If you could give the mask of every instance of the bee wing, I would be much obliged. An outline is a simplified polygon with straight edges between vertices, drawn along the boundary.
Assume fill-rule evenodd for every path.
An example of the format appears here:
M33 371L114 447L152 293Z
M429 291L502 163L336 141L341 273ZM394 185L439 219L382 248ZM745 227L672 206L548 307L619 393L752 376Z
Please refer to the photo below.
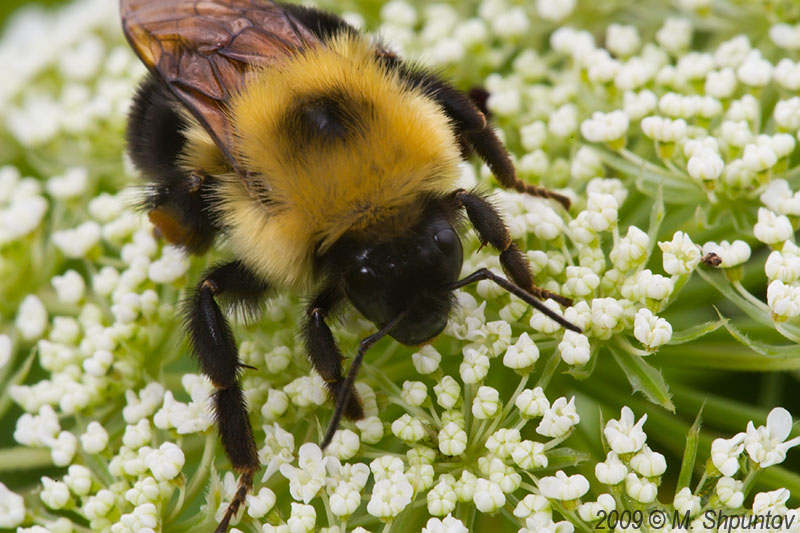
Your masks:
M119 0L124 35L146 66L160 77L174 94L205 127L231 163L238 170L233 154L233 136L227 108L231 98L242 86L251 67L271 65L284 59L289 53L320 42L311 32L272 0Z

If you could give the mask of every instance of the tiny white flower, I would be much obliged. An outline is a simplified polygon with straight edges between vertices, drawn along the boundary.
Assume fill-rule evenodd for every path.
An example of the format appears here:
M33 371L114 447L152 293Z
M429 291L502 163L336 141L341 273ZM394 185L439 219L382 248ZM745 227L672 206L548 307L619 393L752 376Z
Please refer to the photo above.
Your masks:
M506 504L506 497L498 483L489 480L484 478L478 478L476 482L472 499L477 509L482 512L486 513L490 513L495 511Z
M246 498L247 514L253 518L260 518L262 517L273 508L276 502L276 496L273 491L266 487L259 488L258 494L248 494Z
M633 411L628 407L624 406L621 411L621 416L619 420L613 419L608 422L603 431L607 441L612 450L618 454L627 454L639 451L646 442L647 436L642 429L647 417L646 413L636 422Z
M610 298L596 298L591 301L592 328L599 338L608 338L619 324L624 312L623 308L618 300Z
M740 507L744 500L744 495L742 491L743 482L729 477L722 477L717 482L715 489L715 493L721 503L727 507L732 509Z
M81 465L74 464L69 466L68 470L68 474L64 476L63 481L73 493L79 496L84 496L90 493L92 482L91 471L87 468Z
M705 243L702 248L704 254L713 253L720 257L722 261L719 268L731 268L747 262L750 258L751 252L750 246L745 242L741 240L737 240L732 243L724 240L718 243L712 241ZM800 275L800 271L797 273Z
M406 413L392 423L391 428L393 434L402 440L408 442L415 442L423 438L425 434L425 428L421 420Z
M785 284L779 278L770 283L767 289L767 302L775 320L782 321L792 318L800 314L800 286L792 284Z
M145 462L155 478L160 481L167 481L175 478L181 471L185 462L185 458L182 450L177 446L170 442L165 442L157 449L152 451L145 456Z
M113 492L107 489L102 489L92 496L86 499L82 508L83 512L89 520L101 519L107 515L114 507L116 503L116 498Z
M716 438L712 443L710 458L715 467L725 476L730 477L734 475L739 469L739 458L744 449L744 443L745 433L740 433L729 439Z
M105 449L108 443L109 438L108 434L101 424L95 421L91 421L87 427L87 431L79 437L83 448L87 453L94 454L98 453Z
M773 76L780 86L791 91L797 91L800 87L800 63L796 63L788 58L783 58L777 64L773 72Z
M591 269L586 267L572 266L567 266L566 271L567 279L564 288L565 292L571 296L584 297L593 293L600 283L600 277Z
M323 458L321 449L315 443L305 443L298 449L298 467L285 463L280 465L280 473L289 480L289 488L291 496L296 500L307 504L314 498L325 483L325 472L326 464L329 460L327 457Z
M768 170L777 163L778 157L773 147L767 144L757 143L751 143L744 146L744 153L742 160L745 167L754 172L760 172Z
M61 276L53 276L51 282L56 291L59 301L68 304L76 304L82 299L85 291L85 283L81 275L73 270L69 270Z
M506 367L519 370L530 368L539 358L539 351L535 344L527 333L523 333L518 339L516 343L508 347L503 358L503 363Z
M627 271L643 263L647 258L649 247L649 237L647 233L635 226L629 226L626 235L621 239L617 243L610 253L609 257L614 266L621 271Z
M702 258L699 247L693 243L688 235L683 232L679 231L674 234L672 241L659 242L658 244L663 253L663 265L666 272L671 275L679 275L686 274L694 270Z
M164 246L161 258L150 264L148 268L148 278L157 283L171 283L183 277L189 267L189 262L187 256L180 248L173 246Z
M576 500L588 492L589 488L589 483L587 479L579 474L568 476L562 471L559 470L553 477L544 477L539 480L538 487L542 495L549 499L564 501Z
M425 384L418 381L408 381L408 380L403 383L403 388L401 392L401 398L410 406L418 407L422 405L428 397L427 394L427 388Z
M360 448L360 440L358 435L354 432L348 429L338 429L335 433L325 453L335 457L342 461L350 459L356 455Z
M532 328L540 333L551 334L561 329L560 325L552 319L541 312L533 309L529 323ZM559 304L554 300L548 299L543 302L545 306L549 307L552 311L558 314L562 314Z
M356 425L360 432L360 440L367 444L375 444L383 438L384 432L383 422L376 416L369 416L356 422Z
M460 455L466 448L468 441L468 437L466 432L454 422L449 422L440 430L438 434L439 450L445 455L451 456Z
M690 513L691 517L697 515L701 509L701 497L693 495L690 488L684 486L675 496L673 505L677 512L682 514Z
M551 509L551 505L547 498L539 494L527 494L523 499L519 501L513 512L513 515L519 518L526 518L537 513L549 513Z
M657 493L657 485L653 482L645 478L641 478L633 473L629 473L625 479L625 484L626 494L635 500L641 503L650 503L656 500Z
M783 488L768 492L757 493L754 498L752 509L754 514L765 514L770 511L776 514L785 514L787 510L785 504L791 495L788 489Z
M439 367L441 360L441 356L437 350L431 345L425 345L412 355L412 361L415 368L420 374L429 374L435 372Z
M706 77L704 88L707 94L716 98L728 98L733 94L737 86L737 80L734 68L726 67L719 70L709 71Z
M641 120L641 127L644 134L653 140L664 143L674 143L680 141L685 137L687 125L684 119L679 119L675 120L656 116L647 116Z
M401 472L396 472L388 479L382 479L376 482L373 488L371 498L367 505L367 512L371 515L381 519L391 518L397 515L410 504L414 490L405 475Z
M600 482L607 485L615 485L622 482L626 477L628 473L628 469L620 460L618 456L614 451L609 451L605 461L597 463L595 467L595 475Z
M62 509L66 505L70 498L70 494L69 489L65 483L54 480L44 475L41 479L43 488L40 494L40 498L45 505L52 509Z
M709 149L703 149L690 157L687 164L687 169L690 176L694 179L702 182L716 180L722 174L724 167L724 162L720 156L715 150Z
M616 55L624 57L632 55L638 50L641 45L641 39L635 26L630 25L610 24L606 31L606 45L609 50Z
M93 221L87 221L73 229L54 231L51 236L53 244L65 254L69 258L82 258L86 256L87 252L91 249L99 242L100 236L100 225Z
M557 438L565 436L580 422L580 418L577 412L574 404L575 398L571 397L568 402L565 397L560 397L555 400L550 407L545 411L542 419L536 429L537 433L546 437Z
M631 458L630 462L631 468L644 477L655 477L660 476L665 472L667 467L665 457L661 454L653 451L645 444L639 452Z
M501 428L490 435L485 444L486 448L494 455L501 458L505 458L510 456L511 450L521 442L521 438L519 430L514 428Z
M473 400L472 407L472 414L478 419L486 419L492 417L498 412L500 405L499 392L494 388L486 386L481 386L478 390Z
M535 468L546 468L549 462L545 452L543 443L526 440L520 442L512 447L510 453L513 460L516 465L525 470L531 470Z
M800 127L800 97L795 96L788 99L778 101L774 107L773 116L777 125L784 130L789 131L797 131Z
M786 409L778 407L771 410L767 417L767 425L756 428L750 420L747 426L746 435L744 439L744 446L750 458L763 468L783 462L789 449L796 446L800 445L800 437L785 441L791 432L792 424L792 417Z
M762 87L768 84L772 77L773 67L771 63L763 58L759 50L752 50L747 55L743 63L736 69L737 76L741 82L749 86L756 87Z
M777 244L790 239L794 231L790 221L786 216L777 214L766 208L759 208L758 215L758 220L753 229L754 236L759 240L767 244Z
M404 467L403 461L398 457L388 455L384 455L370 462L370 468L376 481L386 480L394 476L394 474L398 473L402 474Z
M770 39L778 46L787 50L796 50L800 49L800 24L792 25L782 22L771 25L769 32Z
M531 418L543 416L546 411L550 409L550 404L548 400L545 396L542 387L537 387L534 389L526 389L522 391L515 401L515 405L520 411L524 418Z
M291 514L287 521L287 524L289 528L289 533L307 533L313 531L316 523L316 511L314 506L293 502L291 504Z
M667 50L672 53L676 54L688 48L692 38L692 28L691 23L688 19L682 18L668 17L661 28L656 32L656 41Z
M542 19L553 22L558 22L564 19L574 11L576 4L576 0L536 0L536 7L537 13Z
M562 339L558 345L558 350L561 357L564 362L570 365L574 365L581 366L586 364L589 360L591 356L591 349L588 337L582 334L576 333L572 331L565 331Z
M465 384L474 384L483 380L488 373L490 365L490 360L486 352L487 350L485 346L477 347L472 344L470 344L461 349L464 356L463 362L459 366L459 373L462 379Z
M433 517L428 520L425 527L422 529L422 533L468 533L467 527L458 519L451 516L448 511L447 516L443 519Z
M574 104L564 104L549 115L548 122L548 131L552 134L559 138L566 138L573 134L578 128L578 110Z
M71 463L74 456L77 450L78 443L78 439L75 435L68 431L61 431L56 438L46 443L51 450L51 457L55 466L66 466Z
M152 431L149 419L146 418L141 420L134 425L130 425L126 426L123 438L123 444L131 449L136 450L150 443L152 439Z
M455 487L455 491L459 501L465 503L473 500L474 493L477 485L478 478L471 472L467 469L464 469L460 477L456 482Z
M80 197L86 191L88 182L88 170L84 167L74 167L66 169L63 175L53 177L48 180L46 188L49 194L55 198L61 200L69 200Z
M672 327L665 319L657 317L648 308L642 308L636 313L634 321L634 336L638 340L649 350L654 350L666 343L671 339L672 333Z
M629 127L629 119L626 113L620 109L609 113L605 113L597 111L593 113L592 118L584 120L581 125L581 134L588 140L592 142L599 142L612 143L623 138Z
M37 339L42 335L47 326L48 317L47 311L39 298L32 294L28 294L19 306L15 324L23 339L28 341Z

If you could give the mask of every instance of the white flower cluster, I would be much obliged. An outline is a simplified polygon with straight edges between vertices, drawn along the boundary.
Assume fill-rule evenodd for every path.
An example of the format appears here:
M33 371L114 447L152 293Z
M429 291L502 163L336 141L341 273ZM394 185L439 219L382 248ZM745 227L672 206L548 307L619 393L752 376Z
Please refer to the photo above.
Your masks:
M542 288L574 300L568 308L546 298L544 304L584 331L569 331L488 280L454 294L457 302L441 340L404 352L396 345L368 357L356 387L366 418L344 423L324 452L314 443L329 416L327 386L308 366L296 338L296 302L285 294L270 299L258 328L234 326L243 365L241 381L265 471L231 525L263 531L369 533L347 521L385 529L426 507L423 532L468 532L472 513L503 513L521 532L568 531L589 526L621 504L654 504L667 461L648 446L641 419L626 407L602 429L609 452L594 468L603 492L594 497L586 477L561 469L562 444L581 422L582 401L554 378L560 370L586 378L609 347L638 359L673 342L673 325L662 316L694 273L715 265L736 285L755 240L748 235L699 245L690 238L717 221L705 208L735 201L762 203L752 237L773 249L766 263L768 310L789 336L800 311L800 249L794 244L800 201L791 170L800 122L800 64L786 57L774 65L743 34L721 43L714 51L690 51L694 29L689 18L667 17L652 43L634 25L610 24L603 33L552 26L575 13L575 0L482 0L468 19L460 6L393 0L381 6L379 31L388 44L437 67L464 72L466 82L486 72L487 104L511 150L521 178L541 183L572 199L571 211L550 200L502 191L492 195ZM73 531L73 516L91 529L118 532L203 528L221 519L238 486L232 471L218 477L214 467L230 468L216 444L211 382L175 360L186 355L175 307L200 265L155 237L147 218L130 210L128 193L109 194L134 175L129 160L120 160L125 114L136 83L145 71L118 33L118 10L105 0L79 0L54 15L28 10L11 25L0 43L0 131L27 159L0 166L0 311L15 318L0 336L0 407L12 399L24 412L16 421L13 438L21 446L40 449L32 457L66 469L66 474L51 474L23 498L0 482L0 527L32 531ZM775 408L764 425L713 443L707 485L678 491L672 506L697 518L706 504L740 508L748 495L744 472L781 463L798 439L790 439L791 416ZM650 228L641 222L643 194L696 208L697 226L673 221L664 237L656 211ZM495 250L482 250L472 234L465 236L464 272L501 268ZM350 353L373 325L348 314L334 331L344 353ZM756 494L752 511L770 508L788 517L788 490ZM799 50L796 25L775 24L769 38L785 50ZM487 186L492 171L463 163L460 187ZM771 116L763 116L759 93L769 87L778 96ZM710 10L710 2L682 0L683 9ZM358 26L368 24L362 16L349 12L344 18ZM552 51L539 53L534 45L548 36ZM643 159L653 142L658 158Z

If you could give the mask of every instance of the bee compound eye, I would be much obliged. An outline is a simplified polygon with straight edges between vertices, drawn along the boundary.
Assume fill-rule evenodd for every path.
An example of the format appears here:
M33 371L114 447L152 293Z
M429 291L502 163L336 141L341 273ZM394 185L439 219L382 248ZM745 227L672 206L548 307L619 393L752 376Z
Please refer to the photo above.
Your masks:
M438 231L434 236L434 241L439 249L446 255L452 254L458 247L458 237L452 229L448 228Z

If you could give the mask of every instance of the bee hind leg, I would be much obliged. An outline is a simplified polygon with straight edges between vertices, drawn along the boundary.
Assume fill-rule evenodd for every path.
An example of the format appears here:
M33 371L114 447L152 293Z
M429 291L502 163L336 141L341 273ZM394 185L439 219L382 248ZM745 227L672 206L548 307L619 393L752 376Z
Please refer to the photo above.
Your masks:
M227 530L229 522L243 504L247 494L252 487L255 472L260 468L256 445L248 416L246 401L239 383L239 376L244 365L240 361L232 331L216 300L221 297L229 298L231 302L250 307L256 306L268 290L269 286L237 260L212 269L198 285L195 291L186 302L184 308L185 326L189 339L202 371L210 380L217 390L212 394L214 414L223 448L233 467L240 475L236 493L216 531L223 532Z

